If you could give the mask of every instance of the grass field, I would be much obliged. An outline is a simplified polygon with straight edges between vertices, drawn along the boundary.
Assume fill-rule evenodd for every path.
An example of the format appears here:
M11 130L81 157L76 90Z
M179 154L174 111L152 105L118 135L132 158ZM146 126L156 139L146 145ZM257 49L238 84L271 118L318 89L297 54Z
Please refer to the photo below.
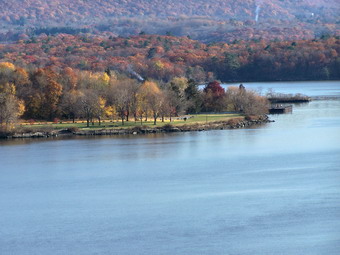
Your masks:
M46 128L55 129L77 128L82 129L94 129L117 128L115 129L134 127L143 125L153 127L162 126L168 124L175 126L184 125L184 124L189 125L199 123L211 122L220 121L225 121L230 119L242 117L242 115L238 114L197 114L195 115L187 115L180 117L173 118L171 122L170 122L169 118L165 118L165 120L163 123L159 118L156 125L153 124L153 119L149 119L147 122L143 121L141 125L140 121L137 122L133 121L124 122L124 125L122 125L121 121L114 121L114 122L107 120L102 121L100 127L98 122L94 122L93 126L91 122L89 127L86 126L86 121L77 121L73 124L72 121L62 120L58 123L48 122L36 122L32 124L23 122L20 126L24 128L37 129L42 129ZM186 117L186 120L183 119Z

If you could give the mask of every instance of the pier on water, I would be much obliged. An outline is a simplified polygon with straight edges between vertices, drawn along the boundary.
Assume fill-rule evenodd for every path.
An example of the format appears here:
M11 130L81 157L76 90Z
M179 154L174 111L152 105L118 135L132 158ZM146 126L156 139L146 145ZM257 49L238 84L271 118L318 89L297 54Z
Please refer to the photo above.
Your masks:
M278 104L274 104L276 105L272 105L269 110L269 114L277 114L292 113L293 107L292 105L286 105Z

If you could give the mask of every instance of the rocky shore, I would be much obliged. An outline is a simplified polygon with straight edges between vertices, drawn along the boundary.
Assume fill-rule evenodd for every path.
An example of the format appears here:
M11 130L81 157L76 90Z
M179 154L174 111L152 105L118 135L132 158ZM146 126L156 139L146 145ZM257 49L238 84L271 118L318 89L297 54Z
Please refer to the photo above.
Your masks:
M18 132L1 137L4 138L44 138L48 137L69 136L97 136L126 135L148 134L157 133L187 132L198 131L218 130L229 129L235 129L244 128L256 125L259 125L273 121L269 120L268 116L259 116L255 117L250 117L243 119L238 118L236 119L231 119L227 121L223 121L203 123L192 124L188 125L174 126L170 124L165 125L161 127L138 126L133 128L107 129L93 130L89 129L81 129L77 130L72 128L59 130L45 131L30 132L26 133Z

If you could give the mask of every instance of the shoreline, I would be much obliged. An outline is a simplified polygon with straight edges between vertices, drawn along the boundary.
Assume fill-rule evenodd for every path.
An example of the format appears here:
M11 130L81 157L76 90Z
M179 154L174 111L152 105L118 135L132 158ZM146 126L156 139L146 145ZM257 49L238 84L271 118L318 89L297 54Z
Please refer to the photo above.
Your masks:
M12 139L35 138L69 137L72 136L104 136L127 135L138 135L142 134L163 133L186 132L191 132L215 130L234 129L247 128L245 127L255 126L267 123L274 122L273 120L269 120L269 116L256 116L258 117L246 118L242 120L238 119L232 119L225 121L216 121L205 123L197 123L193 124L185 125L174 126L170 124L165 125L161 127L137 126L132 128L110 129L88 130L72 130L72 128L63 129L59 130L48 131L40 131L23 133L15 132L9 135L0 137L0 139Z

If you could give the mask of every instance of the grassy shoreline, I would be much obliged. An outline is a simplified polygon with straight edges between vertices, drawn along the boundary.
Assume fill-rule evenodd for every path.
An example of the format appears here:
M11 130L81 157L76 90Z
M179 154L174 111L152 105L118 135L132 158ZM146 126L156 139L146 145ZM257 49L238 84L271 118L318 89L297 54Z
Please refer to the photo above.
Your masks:
M13 130L10 132L0 134L0 138L37 138L63 136L71 136L75 135L82 136L107 135L119 135L157 133L184 132L193 131L201 131L221 129L232 129L248 127L254 125L259 125L265 123L271 122L266 115L246 117L239 114L199 114L195 115L188 115L177 118L171 122L169 120L165 122L159 122L154 126L153 121L143 122L142 125L138 122L125 122L125 124L109 122L102 122L102 125L94 125L86 128L86 123L61 123L55 124L51 123L35 124L22 124L17 130Z
M94 126L91 122L89 127L86 126L86 121L82 120L78 120L74 123L68 120L62 120L57 123L42 121L38 121L32 124L27 122L23 122L18 126L22 128L33 129L37 131L41 129L49 128L58 130L59 129L73 128L86 129L111 129L132 128L141 126L156 127L161 127L170 124L174 126L183 125L187 125L219 121L226 121L233 118L244 118L244 116L240 114L236 113L230 113L226 114L201 114L187 115L179 117L173 117L171 123L169 118L165 118L163 123L161 119L157 119L157 123L158 124L154 125L153 119L149 118L148 121L136 121L132 120L128 121L124 121L124 126L120 120L116 121L112 121L108 120L101 121L101 126L98 121L94 121Z

